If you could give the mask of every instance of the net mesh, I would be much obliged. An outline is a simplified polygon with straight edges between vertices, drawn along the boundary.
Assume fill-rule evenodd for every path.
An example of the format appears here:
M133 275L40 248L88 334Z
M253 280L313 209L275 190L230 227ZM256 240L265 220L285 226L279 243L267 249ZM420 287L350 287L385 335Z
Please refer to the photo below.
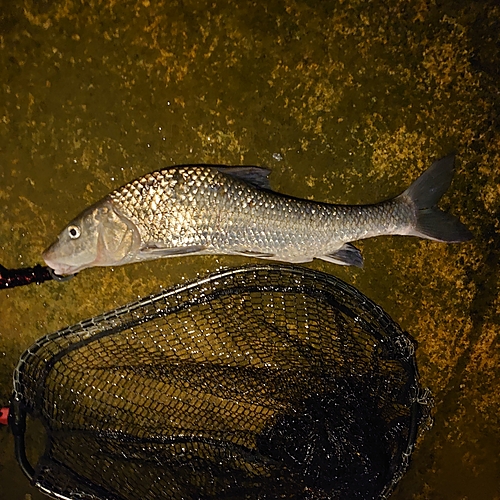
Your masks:
M418 427L427 412L416 370L413 341L380 308L355 289L334 277L300 267L269 265L230 270L164 292L43 337L24 353L14 375L14 397L31 416L42 421L48 435L46 450L36 465L33 484L59 498L111 499L269 498L385 498L406 469Z

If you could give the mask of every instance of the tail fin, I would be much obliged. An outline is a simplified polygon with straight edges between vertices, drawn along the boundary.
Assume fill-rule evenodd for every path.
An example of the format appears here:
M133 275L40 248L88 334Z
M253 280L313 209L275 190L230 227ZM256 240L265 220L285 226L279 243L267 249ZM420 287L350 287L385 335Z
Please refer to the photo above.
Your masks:
M410 234L416 236L437 241L450 243L470 240L474 236L456 217L441 210L436 205L442 196L450 186L454 169L454 155L450 155L433 163L430 168L421 175L402 195L413 202L417 212L417 219L416 224Z

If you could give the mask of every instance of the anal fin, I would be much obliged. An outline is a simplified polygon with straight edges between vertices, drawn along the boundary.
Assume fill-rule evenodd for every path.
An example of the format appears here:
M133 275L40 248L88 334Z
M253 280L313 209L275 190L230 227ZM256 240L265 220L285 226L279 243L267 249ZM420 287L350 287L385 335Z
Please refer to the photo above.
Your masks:
M363 268L363 258L359 249L358 249L353 245L349 243L345 243L342 247L335 251L329 254L318 256L318 258L338 265L353 266Z

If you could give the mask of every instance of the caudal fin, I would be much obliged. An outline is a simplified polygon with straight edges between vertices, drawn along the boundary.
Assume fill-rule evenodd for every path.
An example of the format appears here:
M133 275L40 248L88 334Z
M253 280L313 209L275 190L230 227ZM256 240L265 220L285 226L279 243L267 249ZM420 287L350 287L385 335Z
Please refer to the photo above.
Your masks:
M450 186L454 170L454 155L450 155L433 163L430 168L426 171L401 195L411 200L417 210L417 222L410 234L423 238L450 243L468 241L474 236L456 217L437 208L437 203Z

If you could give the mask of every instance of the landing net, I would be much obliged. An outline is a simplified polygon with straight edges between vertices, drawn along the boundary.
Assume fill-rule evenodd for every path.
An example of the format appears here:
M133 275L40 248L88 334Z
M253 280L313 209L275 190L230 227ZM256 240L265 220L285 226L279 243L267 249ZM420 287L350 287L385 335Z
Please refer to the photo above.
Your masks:
M41 338L24 353L14 374L13 418L18 458L35 486L57 498L114 500L151 499L356 499L387 498L407 467L419 426L428 414L427 399L419 384L412 339L375 304L353 287L332 276L300 267L277 265L260 265L220 272L205 279L171 289ZM27 415L42 422L47 436L46 450L33 468L24 452L24 421Z

